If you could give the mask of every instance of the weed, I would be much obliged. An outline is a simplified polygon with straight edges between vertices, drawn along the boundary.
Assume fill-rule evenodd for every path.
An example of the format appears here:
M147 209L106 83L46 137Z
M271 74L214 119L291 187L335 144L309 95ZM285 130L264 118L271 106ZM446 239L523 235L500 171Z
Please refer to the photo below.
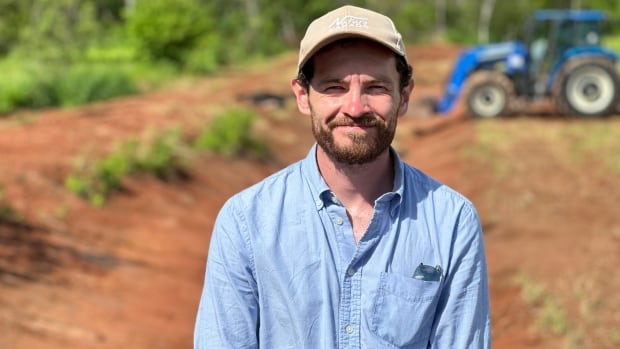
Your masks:
M188 156L185 150L186 146L183 143L181 128L176 128L165 131L154 136L150 146L137 153L135 166L137 171L154 174L158 178L164 180L173 180L184 176L190 166L186 160Z
M514 280L516 284L520 287L521 291L521 295L528 304L536 306L540 306L543 304L544 300L547 295L547 291L543 285L537 283L524 273L519 273Z
M111 193L120 189L124 178L135 173L146 173L151 174L160 179L167 181L186 177L189 170L189 158L191 149L183 139L181 129L175 128L158 133L150 137L150 141L143 143L133 140L127 141L118 146L116 151L94 162L86 162L83 158L77 161L71 174L65 178L65 187L80 196L86 199L95 206L102 206ZM229 157L249 155L262 159L267 155L267 146L252 136L252 124L254 120L254 114L246 110L232 110L216 118L193 142L194 148L200 150L211 150Z
M542 306L539 310L537 324L544 329L548 330L555 335L562 335L566 333L569 326L566 311L558 304L557 300L550 296L546 296Z
M477 138L475 144L462 149L462 152L465 157L476 159L481 162L481 165L489 168L494 177L501 179L511 175L511 164L497 160L502 158L503 154L512 150L516 141L514 137L510 137L509 130L503 129L502 126L492 120L482 120L476 124L476 134Z
M520 273L514 278L515 283L520 287L522 296L526 303L535 307L536 311L536 325L542 330L551 332L555 335L562 335L566 334L570 326L567 316L566 310L562 308L553 294L548 291L545 287L529 277L524 273Z
M612 343L616 345L620 345L620 328L612 328L614 329L610 329L608 335L609 339Z
M620 175L620 159L617 155L620 151L620 138L616 137L620 131L618 123L610 123L608 119L592 120L574 120L561 125L553 124L537 124L533 128L528 119L516 119L509 122L495 122L498 120L485 120L476 123L476 133L477 139L475 144L464 149L464 155L481 161L484 166L488 166L495 176L501 179L511 174L513 164L508 164L502 161L502 154L518 152L534 145L544 151L548 152L565 166L574 166L590 159L602 163L615 173ZM525 128L529 132L511 132L517 128L521 129Z
M267 153L267 149L266 145L252 135L252 126L256 116L252 111L245 109L231 109L213 118L215 119L203 130L194 142L194 146L200 150L210 150L228 157L236 157L246 155L251 155L261 159L266 157Z
M605 120L598 122L593 122L571 123L564 128L560 136L571 139L570 150L571 157L575 162L580 163L588 158L592 158L603 163L616 173L620 175L620 161L617 155L620 151L620 142L617 136L619 129Z
M66 106L75 106L88 103L95 101L104 100L119 96L132 94L138 91L134 83L129 75L117 65L105 65L86 64L68 67L67 71L57 77L56 91L60 104Z
M59 206L53 211L53 216L58 219L63 219L69 214L70 208L66 203L64 203Z
M21 222L21 217L17 213L12 207L12 206L5 202L4 197L5 196L4 191L4 187L0 185L0 223L4 222L5 223L10 223Z
M116 151L93 163L88 163L79 160L73 171L65 180L65 185L69 190L86 199L95 206L102 206L111 193L120 189L124 178L131 174L138 173L150 173L161 179L173 179L176 175L187 171L187 164L181 160L180 152L183 147L180 141L180 132L176 130L169 130L156 135L151 143L141 144L134 140L127 141L118 146Z
M66 178L65 185L67 188L80 196L89 200L89 202L95 206L102 206L107 196L113 191L119 189L123 178L133 170L133 143L128 143L122 146L125 150L118 151L107 156L93 164L89 164L83 163L77 166L74 172Z

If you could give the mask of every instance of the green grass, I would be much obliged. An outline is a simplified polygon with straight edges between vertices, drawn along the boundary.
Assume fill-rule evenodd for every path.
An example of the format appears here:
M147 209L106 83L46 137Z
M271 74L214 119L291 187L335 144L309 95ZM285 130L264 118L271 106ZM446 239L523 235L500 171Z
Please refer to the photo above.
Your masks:
M117 97L150 91L158 88L169 82L179 78L179 71L171 65L157 62L114 60L115 55L107 56L97 53L90 53L94 58L72 63L52 61L48 62L25 58L8 56L0 60L0 70L2 74L0 81L0 114L6 114L22 109L37 109L49 107L57 107L76 106ZM124 59L123 52L117 54L120 59Z
M560 137L571 140L568 150L571 158L577 163L582 163L590 159L600 161L615 173L620 175L620 144L620 128L618 124L611 124L603 120L596 122L586 122L572 123L566 126L559 135Z
M55 92L54 82L56 74L41 63L37 62L26 62L10 59L0 60L0 71L2 71L2 79L0 79L0 113L7 113L19 108L40 108L57 105L58 101Z
M160 179L169 181L183 176L189 169L189 163L186 159L185 146L182 141L180 129L170 129L154 135L149 142L141 143L135 140L126 141L117 146L115 151L96 161L90 162L81 159L76 162L73 172L65 179L65 185L69 190L86 199L93 205L98 207L102 206L110 195L122 188L123 180L128 176L138 173L144 173L151 174Z
M559 212L572 214L563 203L545 208L549 200L566 201L565 195L575 190L570 181L574 177L574 183L584 185L574 200L588 200L596 195L606 195L604 187L597 186L597 180L609 178L611 183L615 182L614 176L620 176L620 120L616 117L595 119L561 118L517 117L513 118L475 121L475 141L461 150L467 159L486 172L488 184L482 195L481 206L489 209L487 220L499 224L516 224L504 216L515 210L528 210L546 212L549 220L558 219L552 215ZM609 289L605 285L607 275L597 267L582 273L570 267L566 271L571 277L553 277L548 285L521 272L513 281L519 286L521 296L534 316L533 329L546 335L551 335L562 341L562 347L566 349L593 347L614 347L620 344L620 332L612 310L617 299L608 296ZM617 223L613 221L609 227L595 229L593 236L615 241L620 234ZM548 174L551 181L556 172L560 179L559 183L568 183L567 187L532 183L531 178ZM605 256L601 255L597 262L603 264ZM503 206L508 196L510 203ZM593 205L600 204L593 200ZM587 187L591 180L592 186Z
M252 131L252 126L256 118L256 114L252 111L247 109L230 109L221 113L214 118L211 123L206 126L198 136L194 143L195 148L202 150L206 150L213 151L228 157L251 156L256 158L263 159L268 155L267 149L263 142L256 138Z
M524 273L520 273L515 277L514 281L520 288L522 297L526 303L535 309L536 317L535 325L542 331L549 332L559 336L565 335L569 331L570 325L568 319L566 310L561 305L555 296L543 285L539 283Z
M566 166L584 165L590 161L599 162L613 173L620 175L620 132L620 123L609 119L587 120L572 119L542 123L538 120L520 119L514 119L506 122L495 120L482 120L476 123L476 141L474 145L466 147L463 151L465 155L479 160L489 167L496 177L503 178L510 175L513 164L502 161L502 154L514 153L534 144L543 151L551 153L555 158Z
M4 191L4 187L0 184L0 223L14 223L19 222L23 219L20 216L13 208L10 204L6 202L5 197Z
M604 38L603 43L604 46L609 48L620 54L620 35L615 35L611 36L611 35Z
M262 160L266 159L269 152L267 146L253 134L252 127L256 117L253 111L242 109L230 109L215 117L194 140L184 140L182 130L178 128L148 133L146 141L131 140L120 143L114 151L98 159L86 161L86 156L76 159L72 173L65 178L65 188L86 199L93 205L99 207L103 205L111 194L122 189L124 178L141 173L150 174L161 180L170 181L187 177L191 167L191 158L197 153L208 151L216 153L229 158L246 157Z

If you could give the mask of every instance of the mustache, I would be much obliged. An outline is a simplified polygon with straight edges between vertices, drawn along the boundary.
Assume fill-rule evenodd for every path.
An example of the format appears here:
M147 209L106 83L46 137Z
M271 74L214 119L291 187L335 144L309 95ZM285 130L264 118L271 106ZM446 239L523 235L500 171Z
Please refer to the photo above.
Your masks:
M329 128L332 128L346 126L371 127L378 126L379 122L374 116L366 116L355 118L344 117L332 120L327 124Z

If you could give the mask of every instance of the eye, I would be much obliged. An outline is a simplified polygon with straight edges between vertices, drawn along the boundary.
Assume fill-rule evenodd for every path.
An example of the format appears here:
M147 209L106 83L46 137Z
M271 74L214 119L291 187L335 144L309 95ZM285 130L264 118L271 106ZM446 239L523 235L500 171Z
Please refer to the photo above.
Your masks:
M343 86L334 84L335 85L326 85L323 90L326 93L339 93L345 91L345 89Z
M380 84L374 84L367 87L368 92L373 94L386 93L390 91L388 87L384 85Z

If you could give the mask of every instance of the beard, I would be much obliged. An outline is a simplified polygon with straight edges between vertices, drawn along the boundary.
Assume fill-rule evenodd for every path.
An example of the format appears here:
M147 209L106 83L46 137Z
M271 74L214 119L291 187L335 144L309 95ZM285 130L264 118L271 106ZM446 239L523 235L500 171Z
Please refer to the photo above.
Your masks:
M372 115L366 115L354 118L343 116L332 120L325 126L321 124L320 119L312 112L312 130L317 143L325 152L328 156L337 162L348 165L360 165L373 161L389 147L394 139L397 122L397 115L392 115L387 122ZM350 145L340 145L335 142L333 131L337 126L351 126L372 127L377 132L374 135L366 132L352 132L347 135L350 141Z

